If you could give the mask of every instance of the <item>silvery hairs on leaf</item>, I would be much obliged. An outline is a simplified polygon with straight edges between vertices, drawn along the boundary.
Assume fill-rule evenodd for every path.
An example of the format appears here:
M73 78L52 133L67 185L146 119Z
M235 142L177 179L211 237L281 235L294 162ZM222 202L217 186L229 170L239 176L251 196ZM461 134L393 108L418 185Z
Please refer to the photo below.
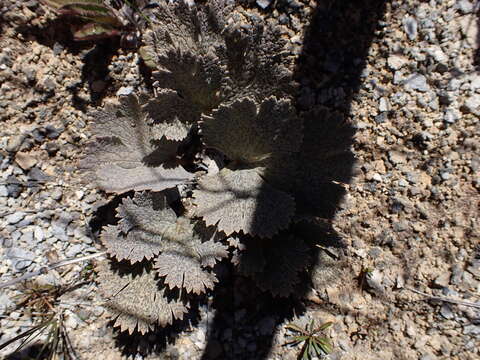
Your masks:
M169 89L162 89L158 91L157 96L146 103L143 108L149 115L150 124L152 125L152 134L155 139L160 139L164 136L167 140L180 141L187 137L188 133L191 128L192 124L197 122L200 118L200 112L178 95L176 91Z
M164 194L141 193L137 192L133 199L125 197L117 209L117 215L120 219L118 225L109 225L104 228L101 234L102 243L106 246L108 252L118 260L128 260L132 263L141 261L145 258L150 259L161 252L164 235L168 228L176 224L177 217L175 213L169 206Z
M212 117L204 116L204 120L201 125L204 141L207 147L213 148L223 153L229 159L240 166L249 168L258 167L261 174L274 183L294 182L295 178L293 171L293 156L299 149L302 143L303 135L302 123L290 101L283 99L279 100L274 97L266 98L257 108L256 102L249 98L238 100L228 105L222 105L212 113Z
M96 142L91 144L86 158L82 161L81 166L91 171L99 188L108 192L122 193L131 190L147 190L160 191L177 185L193 178L193 174L189 173L180 166L174 166L178 143L168 141L164 139L155 142L152 127L148 125L146 112L141 108L146 99L133 95L120 98L120 106L109 106L104 110L95 113L92 128ZM163 165L168 162L168 166Z
M200 5L190 8L182 1L171 3L162 3L153 11L152 16L154 20L153 30L146 32L144 37L146 45L142 48L140 53L146 64L154 70L152 75L161 87L176 90L190 104L202 112L209 112L212 108L216 107L221 100L219 96L225 76L225 69L217 55L217 47L221 47L221 40L218 20L208 14L208 5Z
M296 56L291 46L282 34L284 30L270 19L266 20L253 10L240 8L229 12L225 21L226 25L222 33L225 42L228 66L228 73L232 80L236 96L243 95L252 95L257 99L263 99L269 96L274 95L280 98L287 97L294 93L294 82L292 78Z
M127 331L131 334L137 329L140 333L144 334L154 328L156 324L164 327L172 323L174 319L182 319L187 310L185 306L182 302L174 300L169 300L165 297L164 289L159 290L158 285L158 281L153 271L146 269L139 270L137 274L131 274L132 268L130 267L128 273L119 268L119 264L114 268L105 262L100 265L98 279L99 292L105 301L104 305L112 314L115 318L114 327L120 327L120 331Z
M165 239L162 245L162 252L156 260L154 266L160 276L165 276L165 283L172 289L176 287L180 289L185 289L186 293L202 294L208 289L213 289L214 285L217 281L216 276L208 269L214 266L216 261L228 255L227 248L222 244L211 239L204 241L202 234L197 231L195 226L188 218L180 217L177 221L176 225L169 228L164 235Z
M280 230L288 227L291 218L295 211L295 205L293 199L286 193L276 189L264 181L255 169L233 171L224 167L218 174L201 177L198 182L198 189L194 190L193 195L196 206L196 215L202 217L207 225L215 225L227 235L240 232L261 237L271 237Z

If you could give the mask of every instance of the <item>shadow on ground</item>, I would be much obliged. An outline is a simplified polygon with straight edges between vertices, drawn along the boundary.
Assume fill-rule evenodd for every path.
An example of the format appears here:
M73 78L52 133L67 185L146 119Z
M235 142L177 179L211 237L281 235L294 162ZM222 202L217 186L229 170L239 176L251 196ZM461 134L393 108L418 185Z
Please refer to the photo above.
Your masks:
M22 25L16 28L16 31L21 34L27 39L33 39L40 44L49 47L53 50L54 55L59 55L64 49L72 54L82 57L83 64L80 82L68 90L73 94L74 107L84 112L86 111L88 105L99 105L107 93L109 82L105 80L109 72L108 67L114 55L117 54L121 44L119 36L93 41L74 41L70 26L81 24L80 20L73 17L63 17L59 16L41 25ZM90 97L88 101L78 96L79 91L87 83Z
M323 255L316 245L321 244L325 249L338 248L331 253L342 253L343 242L331 225L339 204L345 193L343 184L348 184L352 176L354 158L351 148L354 129L349 118L351 103L359 89L369 47L385 11L385 1L346 1L330 0L319 2L307 31L302 52L295 71L295 78L300 84L296 105L304 120L304 140L297 163L300 169L294 192L298 216L308 220L299 221L292 229L293 236L307 244L310 250L302 267L309 269L296 287L295 296L285 299L274 298L258 290L253 281L238 275L232 267L228 273L228 279L222 279L216 289L214 305L216 313L210 328L207 346L202 359L267 359L275 344L273 336L275 327L287 320L303 314L305 310L305 298L311 287L311 270L328 266L322 262ZM277 278L276 283L288 282L288 268L283 269L267 264L261 277ZM264 253L273 253L279 242L272 241L262 244ZM231 329L231 334L226 335L226 329Z

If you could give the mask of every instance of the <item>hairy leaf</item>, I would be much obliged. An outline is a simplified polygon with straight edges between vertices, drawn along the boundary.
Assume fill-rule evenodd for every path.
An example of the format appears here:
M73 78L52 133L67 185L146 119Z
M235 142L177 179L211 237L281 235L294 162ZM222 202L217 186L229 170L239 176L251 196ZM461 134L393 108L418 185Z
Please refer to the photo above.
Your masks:
M294 84L292 77L295 59L295 55L282 34L282 29L273 21L266 21L255 14L240 8L236 11L230 11L227 16L226 25L222 33L224 37L228 67L228 72L234 84L234 91L237 96L244 95L254 95L256 99L263 99L272 95L282 98L287 97L294 93Z
M180 289L184 288L189 293L201 294L208 289L212 289L217 280L214 274L204 268L213 266L217 260L227 256L228 254L225 246L218 242L212 240L202 241L202 236L195 229L194 224L188 219L182 217L178 219L176 224L168 229L164 235L166 238L162 245L162 252L158 257L155 263L155 268L160 276L165 276L165 282L171 288L176 287Z
M156 10L154 14L158 24L153 30L145 34L145 41L146 45L141 51L142 56L148 65L154 68L153 77L162 87L176 90L189 103L201 111L208 111L217 106L220 100L219 96L225 71L216 54L216 47L220 46L219 35L214 31L207 30L208 24L212 24L211 17L205 16L206 7L200 6L190 9L184 2L177 2L173 4L161 4Z
M120 327L121 331L127 331L131 334L137 329L140 333L144 334L155 327L158 324L163 327L172 323L174 319L182 319L187 310L185 306L181 301L169 300L165 297L165 291L158 288L158 282L153 271L146 269L139 269L136 274L125 273L125 270L120 268L118 264L113 266L103 263L99 269L98 281L99 283L99 291L105 301L105 307L109 309L115 317L115 321L114 326Z
M302 142L302 121L296 116L295 109L288 100L281 100L271 97L262 102L258 109L254 101L249 98L237 101L229 105L222 105L214 112L211 118L205 117L202 126L205 144L220 151L233 161L232 166L252 168L257 167L261 174L274 183L283 185L289 182L289 178L295 179L295 175L292 169L293 156L300 147Z
M255 170L240 170L234 171L224 168L217 174L200 178L198 189L193 192L194 201L197 206L196 214L202 217L207 225L215 225L227 235L242 231L246 234L255 235L262 237L271 237L280 230L287 227L296 207L293 200L288 194L274 188L263 180Z
M92 171L98 187L106 191L120 193L131 190L147 190L160 191L177 185L193 178L193 174L189 173L176 163L176 154L178 143L165 140L153 141L152 127L148 125L146 112L142 108L142 99L132 95L121 99L121 106L109 106L106 110L97 112L93 129L96 140L89 148L87 158L83 161L81 166Z
M114 256L119 260L128 260L133 263L141 261L145 258L150 259L161 251L162 245L163 235L168 228L175 225L177 218L176 214L168 205L164 194L150 194L137 192L133 199L126 197L117 209L117 214L120 219L119 224L115 226L111 225L107 226L103 231L101 235L101 239L110 254Z
M164 135L166 139L178 141L182 140L187 136L192 124L198 121L200 117L200 112L178 95L177 92L169 89L162 89L155 98L149 101L143 108L147 111L151 120L153 126L152 135L157 139L161 139Z

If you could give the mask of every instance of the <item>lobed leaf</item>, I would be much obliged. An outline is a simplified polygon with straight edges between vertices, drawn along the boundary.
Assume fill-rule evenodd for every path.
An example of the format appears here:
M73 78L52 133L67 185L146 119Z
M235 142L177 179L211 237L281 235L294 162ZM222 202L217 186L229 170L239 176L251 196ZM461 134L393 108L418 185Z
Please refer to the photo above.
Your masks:
M154 68L153 77L159 83L161 87L176 90L187 102L195 107L201 112L208 111L217 106L220 100L219 94L223 83L225 70L217 55L216 47L220 46L220 34L215 31L210 31L209 26L215 27L219 25L205 14L207 7L201 6L190 8L183 2L178 2L174 4L160 4L154 13L157 25L153 30L145 34L145 44L140 53L148 65Z
M223 153L233 163L228 166L234 168L255 168L270 184L288 191L296 181L295 163L294 158L302 143L303 133L302 122L297 116L295 110L290 101L284 99L278 100L274 96L264 100L258 107L253 99L245 98L226 105L222 105L212 113L212 117L205 117L201 125L204 141L207 147L213 148Z
M194 202L197 206L196 214L202 218L207 225L215 225L227 235L240 232L261 237L271 237L280 230L287 227L295 210L295 205L293 200L288 194L276 189L264 181L255 170L240 170L234 171L224 168L218 174L201 177L198 182L198 189L193 192Z
M276 158L281 158L298 151L302 142L302 129L301 120L297 117L291 102L270 97L262 102L258 110L255 101L250 98L246 98L227 105L222 105L214 111L211 118L205 118L201 126L205 144L209 147L219 150L231 160L249 166L266 166Z
M93 130L96 141L90 145L86 159L81 163L84 168L91 171L98 187L108 192L122 193L131 190L146 190L161 191L192 179L193 175L178 165L176 158L178 143L169 141L163 138L159 141L151 141L154 139L152 127L147 122L147 114L142 108L144 99L131 95L120 99L122 103L118 106L109 106L106 110L97 112Z
M166 198L163 194L158 194L138 193L137 191L133 199L129 198L125 198L117 209L117 215L120 219L119 224L114 226L112 225L105 227L101 235L101 240L106 247L108 252L119 260L128 260L132 263L141 261L145 258L150 259L162 250L164 235L168 228L176 224L177 217L174 211L168 206Z
M208 289L213 289L214 284L217 280L214 274L205 268L214 266L216 261L228 255L226 247L220 243L212 240L203 241L202 236L195 229L195 225L187 218L179 217L175 225L168 228L164 235L165 240L162 244L162 252L155 261L155 268L160 276L165 276L165 282L171 288L185 289L189 293L201 294Z
M155 273L148 269L140 269L136 275L130 274L119 268L118 264L113 266L104 263L99 266L98 280L99 284L99 291L105 301L105 307L108 308L115 318L114 326L119 327L121 331L127 331L131 334L136 330L143 334L153 329L157 323L163 327L170 324L176 319L182 319L187 310L186 306L181 301L173 300L168 300L165 296L165 290L158 289L158 282L155 276Z
M180 141L187 137L189 131L192 125L200 119L200 112L189 103L179 96L176 91L169 89L163 89L158 92L156 97L145 104L143 108L149 115L150 123L153 127L152 134L155 139L160 139L164 137L169 140Z

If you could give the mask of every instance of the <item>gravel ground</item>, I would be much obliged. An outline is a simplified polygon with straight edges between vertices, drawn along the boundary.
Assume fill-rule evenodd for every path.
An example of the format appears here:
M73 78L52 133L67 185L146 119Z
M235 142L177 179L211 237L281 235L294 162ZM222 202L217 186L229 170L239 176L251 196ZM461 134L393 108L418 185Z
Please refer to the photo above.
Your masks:
M337 158L334 150L323 165L332 165L334 189L342 192L325 216L341 247L333 249L335 261L320 259L312 274L312 290L300 303L299 310L291 304L272 304L261 294L241 294L246 280L233 277L225 265L223 284L199 307L197 317L169 335L177 339L162 347L163 332L137 341L111 330L107 313L102 308L86 261L53 270L37 278L39 284L59 286L79 285L56 300L65 317L65 324L80 358L89 359L94 352L99 359L202 359L274 359L295 359L301 347L283 346L291 334L284 326L293 320L298 324L334 322L326 333L335 347L329 359L479 359L480 353L480 227L478 214L480 202L480 116L479 3L467 0L374 2L305 1L280 1L260 0L247 3L246 8L282 25L300 59L295 73L301 85L297 102L299 111L314 109L337 126L318 140L337 144L343 155ZM96 238L108 198L81 182L75 166L89 137L87 111L98 107L115 94L148 89L137 54L119 49L115 41L105 40L96 43L71 43L66 27L35 0L16 2L0 0L0 273L2 282L60 260L97 253L102 250ZM28 310L14 306L25 290L21 283L0 291L0 343L31 327L36 319ZM25 353L13 355L14 345L0 351L2 358L25 358ZM230 298L235 291L234 300L218 303L217 298Z

